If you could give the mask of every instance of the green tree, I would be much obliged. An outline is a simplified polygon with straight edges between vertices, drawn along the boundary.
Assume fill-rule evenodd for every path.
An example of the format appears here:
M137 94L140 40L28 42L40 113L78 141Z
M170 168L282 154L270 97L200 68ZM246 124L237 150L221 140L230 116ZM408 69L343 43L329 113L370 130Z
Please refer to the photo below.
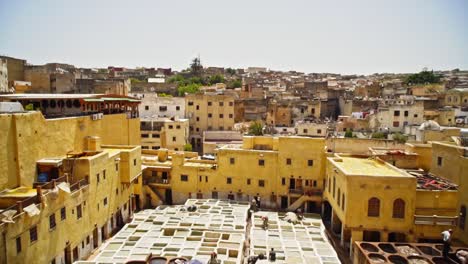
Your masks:
M173 97L171 96L173 95L164 93L160 93L159 92L158 97Z
M397 142L402 144L406 143L406 142L408 139L408 137L398 132L393 135L393 140Z
M208 81L209 84L212 85L219 83L224 83L225 81L224 77L222 75L216 74L218 75L214 75L210 76L209 80Z
M200 76L202 72L203 68L201 61L199 57L197 57L193 59L190 65L190 71L193 75L198 76Z
M353 136L353 132L349 129L347 129L344 136L346 137L344 138L352 138Z
M249 129L249 134L258 136L263 135L263 126L261 122L259 121L255 121L251 123Z
M169 83L177 83L185 81L185 79L182 75L178 74L177 75L171 76L168 80Z
M189 144L184 145L184 151L188 151L191 152L193 150L192 145L188 143Z
M226 73L232 76L232 75L236 74L236 70L231 68L227 68L225 71Z
M238 79L234 80L228 83L227 87L232 89L234 88L238 88L242 87L242 81Z
M130 78L131 85L132 84L139 83L143 82L141 80L134 78Z
M376 132L372 134L371 137L375 139L383 139L385 138L385 134L382 132Z
M424 70L419 73L409 75L405 80L405 83L409 85L422 84L440 83L440 76L434 74L434 73L435 72L431 71Z
M201 85L196 83L194 83L190 84L181 86L178 87L178 92L179 96L184 96L186 93L191 94L196 93L198 92Z

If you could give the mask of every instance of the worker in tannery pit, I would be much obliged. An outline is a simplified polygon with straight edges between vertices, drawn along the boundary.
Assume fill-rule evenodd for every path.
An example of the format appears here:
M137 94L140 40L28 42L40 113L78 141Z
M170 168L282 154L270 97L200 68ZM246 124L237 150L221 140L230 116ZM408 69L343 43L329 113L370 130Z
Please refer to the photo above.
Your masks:
M468 251L464 250L460 250L456 253L456 256L460 261L462 264L467 264L468 262Z

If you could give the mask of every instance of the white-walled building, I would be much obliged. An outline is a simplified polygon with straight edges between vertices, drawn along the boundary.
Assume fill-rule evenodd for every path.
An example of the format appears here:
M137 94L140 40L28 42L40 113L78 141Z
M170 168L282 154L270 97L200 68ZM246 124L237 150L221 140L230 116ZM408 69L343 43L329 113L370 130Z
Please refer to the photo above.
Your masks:
M160 97L155 93L138 93L133 95L141 100L141 104L139 106L139 113L141 118L149 119L153 118L164 117L171 118L173 117L184 118L185 112L185 102L184 98L180 97Z

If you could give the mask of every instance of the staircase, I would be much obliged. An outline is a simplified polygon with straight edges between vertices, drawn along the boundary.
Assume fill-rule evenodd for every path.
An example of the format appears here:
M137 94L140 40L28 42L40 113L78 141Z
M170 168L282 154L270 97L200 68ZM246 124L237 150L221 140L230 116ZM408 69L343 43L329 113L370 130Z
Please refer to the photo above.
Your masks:
M286 209L289 211L294 211L296 210L303 205L304 202L311 201L315 201L317 200L312 198L314 197L307 195L302 195L293 203Z
M151 197L151 199L157 203L160 201L161 201L164 205L165 201L164 197L156 187L150 184L149 184L145 186L147 193L149 193Z

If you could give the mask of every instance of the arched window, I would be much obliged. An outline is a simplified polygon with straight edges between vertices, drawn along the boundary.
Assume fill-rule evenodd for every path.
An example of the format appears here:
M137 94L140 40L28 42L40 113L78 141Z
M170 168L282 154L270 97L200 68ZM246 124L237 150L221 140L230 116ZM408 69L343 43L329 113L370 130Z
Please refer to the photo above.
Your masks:
M371 217L379 217L380 213L380 200L377 198L374 197L368 200L368 216Z
M405 202L401 199L395 199L393 203L393 218L404 218L405 216Z
M460 209L459 225L460 229L465 230L466 216L467 212L466 214L466 206L464 205L462 205Z

